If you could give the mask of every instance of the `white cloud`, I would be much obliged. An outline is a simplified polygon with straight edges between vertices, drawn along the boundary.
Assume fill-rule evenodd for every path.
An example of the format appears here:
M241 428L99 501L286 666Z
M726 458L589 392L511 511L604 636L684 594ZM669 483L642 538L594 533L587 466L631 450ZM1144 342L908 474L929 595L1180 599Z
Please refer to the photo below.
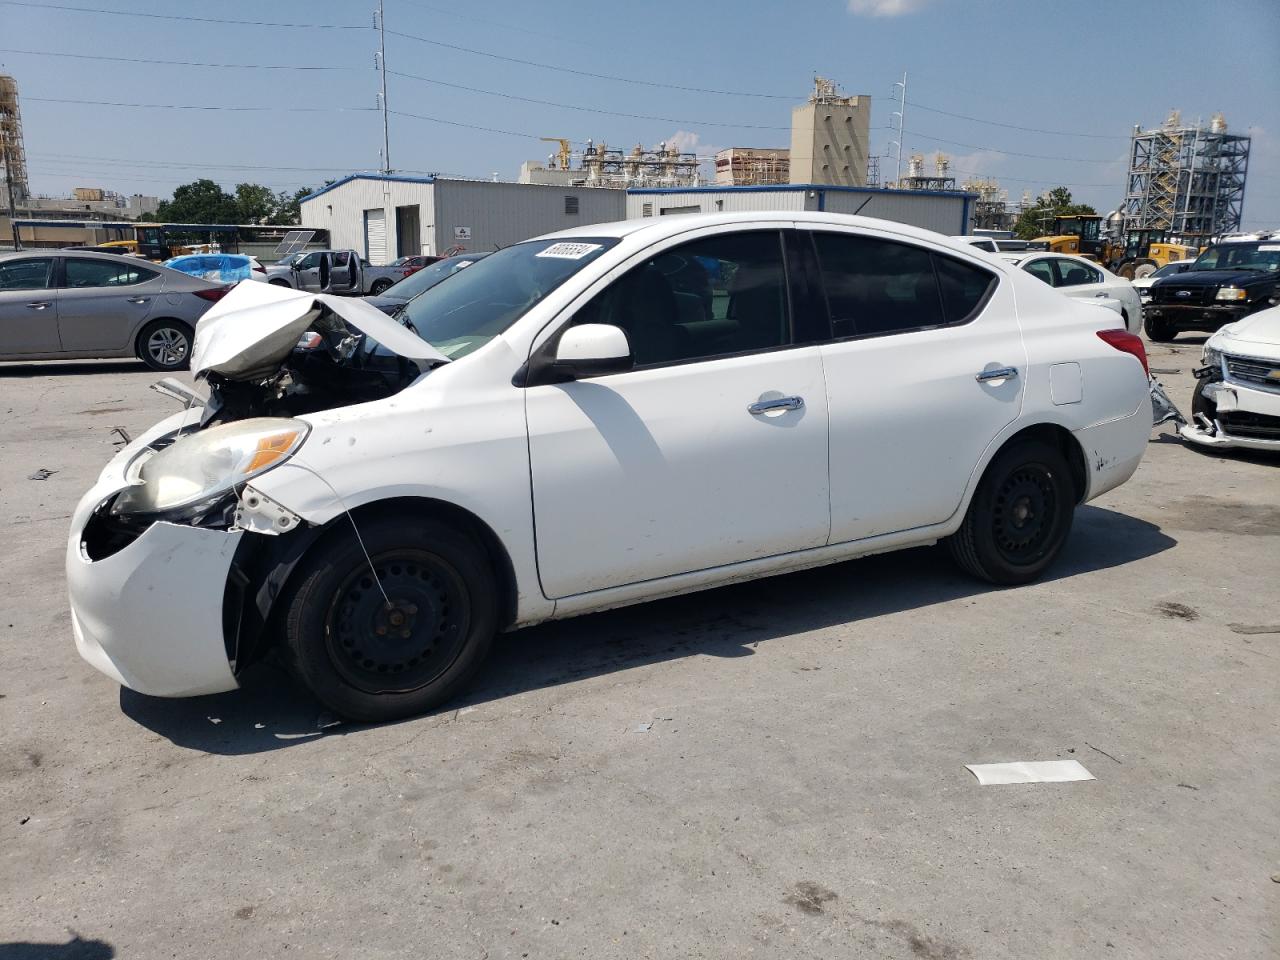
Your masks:
M858 16L885 17L892 17L914 13L921 9L932 0L848 0L848 9L851 14Z
M721 147L708 144L702 141L700 135L694 132L683 130L678 130L664 140L668 147L675 147L678 151L695 153L701 157L713 156Z

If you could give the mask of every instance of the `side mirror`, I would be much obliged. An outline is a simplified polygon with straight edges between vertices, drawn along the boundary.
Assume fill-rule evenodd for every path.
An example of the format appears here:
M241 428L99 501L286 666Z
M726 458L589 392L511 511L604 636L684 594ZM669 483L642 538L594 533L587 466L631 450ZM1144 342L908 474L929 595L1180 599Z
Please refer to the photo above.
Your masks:
M561 334L553 357L531 362L526 384L557 383L630 370L634 365L631 349L625 332L620 327L604 324L584 324L570 327Z

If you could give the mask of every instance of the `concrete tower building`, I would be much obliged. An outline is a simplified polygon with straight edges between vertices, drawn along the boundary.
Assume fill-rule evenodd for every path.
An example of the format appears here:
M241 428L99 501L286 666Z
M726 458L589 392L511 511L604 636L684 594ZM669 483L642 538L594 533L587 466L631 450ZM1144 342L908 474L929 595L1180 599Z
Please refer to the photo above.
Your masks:
M841 97L832 81L817 76L814 90L807 103L793 108L790 158L790 183L865 187L867 181L871 101L868 95Z

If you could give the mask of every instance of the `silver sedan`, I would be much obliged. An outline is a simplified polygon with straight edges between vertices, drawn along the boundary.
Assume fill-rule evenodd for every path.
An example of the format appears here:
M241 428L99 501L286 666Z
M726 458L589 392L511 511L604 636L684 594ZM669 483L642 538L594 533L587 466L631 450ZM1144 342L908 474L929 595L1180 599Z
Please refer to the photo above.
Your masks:
M36 249L0 255L0 361L124 357L138 357L155 370L176 370L187 366L196 322L230 287L198 278L134 257L78 251Z

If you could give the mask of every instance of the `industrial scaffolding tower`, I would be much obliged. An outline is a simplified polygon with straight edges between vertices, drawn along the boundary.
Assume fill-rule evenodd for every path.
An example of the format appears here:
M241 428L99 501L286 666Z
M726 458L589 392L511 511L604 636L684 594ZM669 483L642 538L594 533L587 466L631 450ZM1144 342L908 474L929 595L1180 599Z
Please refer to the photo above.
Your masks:
M1160 128L1145 131L1136 126L1132 136L1127 191L1121 210L1123 232L1146 230L1165 231L1168 240L1201 246L1213 237L1240 230L1251 137L1227 132L1227 125L1221 114L1214 115L1209 127L1183 125L1179 112L1175 110Z
M0 74L0 174L6 182L6 190L11 187L14 201L26 200L29 196L25 153L16 81L11 76ZM0 193L0 203L8 198Z

